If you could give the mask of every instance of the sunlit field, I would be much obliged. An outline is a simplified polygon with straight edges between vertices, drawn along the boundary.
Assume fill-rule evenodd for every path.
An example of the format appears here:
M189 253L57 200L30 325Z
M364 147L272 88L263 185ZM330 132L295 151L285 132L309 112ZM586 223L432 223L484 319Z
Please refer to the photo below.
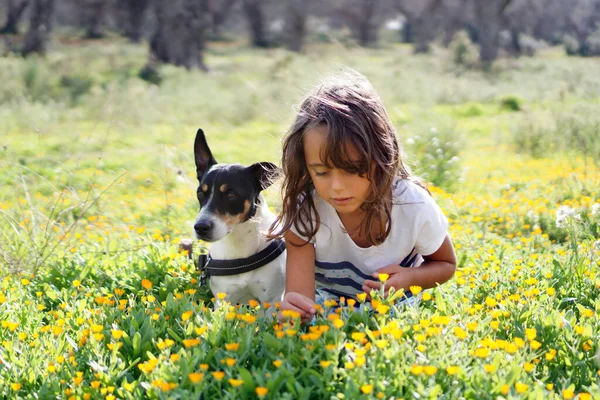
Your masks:
M159 86L137 76L146 61L147 49L118 39L76 43L63 38L43 60L0 57L0 398L126 399L139 398L259 398L310 399L402 398L489 399L495 398L578 399L600 398L600 317L600 77L598 60L566 57L560 49L548 49L533 58L501 59L489 73L454 65L448 50L436 49L432 55L415 56L402 45L367 50L332 44L314 45L302 56L282 50L255 50L233 42L210 45L206 59L210 74L164 66ZM179 251L179 240L192 237L192 224L198 208L192 143L197 129L203 127L217 161L248 164L259 161L279 162L281 138L293 116L293 107L319 78L344 66L353 67L368 76L383 99L415 173L430 182L430 191L447 215L459 262L454 279L434 290L410 289L422 296L419 306L399 306L375 294L376 301L355 311L347 304L327 304L314 325L284 324L261 316L266 304L213 307L216 294L201 286L193 261ZM280 208L279 191L275 185L265 195L274 212ZM205 243L194 244L195 254L206 251Z

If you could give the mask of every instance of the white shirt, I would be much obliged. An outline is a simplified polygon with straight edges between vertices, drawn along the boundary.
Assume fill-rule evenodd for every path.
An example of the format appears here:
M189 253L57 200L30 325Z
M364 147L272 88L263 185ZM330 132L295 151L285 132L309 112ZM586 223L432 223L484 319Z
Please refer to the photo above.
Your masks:
M321 223L316 234L311 241L315 248L315 276L317 289L324 290L336 296L354 297L362 292L362 286L365 279L373 279L372 274L381 268L390 264L396 264L406 267L416 267L421 264L423 255L430 255L439 249L446 236L448 224L447 219L432 197L421 187L409 180L398 179L393 186L393 204L391 212L392 227L389 235L382 244L365 248L358 247L347 233L334 207L313 192L313 196L316 210L320 217ZM299 234L294 225L291 230L302 239L309 239Z

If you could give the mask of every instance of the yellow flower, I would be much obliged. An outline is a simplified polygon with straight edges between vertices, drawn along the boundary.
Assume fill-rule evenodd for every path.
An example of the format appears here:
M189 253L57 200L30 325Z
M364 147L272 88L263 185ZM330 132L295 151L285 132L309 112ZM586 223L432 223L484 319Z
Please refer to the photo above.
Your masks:
M465 339L468 335L468 334L466 331L459 327L454 327L454 334L457 338L461 340Z
M225 374L223 371L214 371L216 372L212 372L212 376L218 381L220 381L224 378Z
M356 296L359 301L360 302L364 302L366 299L367 294L365 293L358 293L360 294L356 294L358 295Z
M234 387L238 387L242 385L243 384L243 380L239 379L235 379L231 378L229 381L230 385Z
M80 286L81 285L81 281L79 280L74 280L72 283L75 288Z
M506 396L509 392L510 390L510 386L505 384L500 388L501 395L502 394Z
M497 369L498 368L494 365L490 364L485 364L484 367L485 371L489 373L494 373Z
M267 392L268 394L268 389L265 387L257 387L255 390L257 396L262 397L266 396Z
M204 374L200 372L196 372L194 373L190 373L189 372L188 377L192 383L197 383L201 381L204 376Z
M183 312L181 318L184 322L189 320L193 314L193 311L190 310L190 311Z
M430 375L430 376L435 374L437 372L438 368L434 366L424 366L423 371L426 373L424 374Z
M12 390L15 391L19 391L21 389L22 385L21 383L13 383L10 385Z
M231 367L232 366L236 364L236 359L231 358L227 358L224 360L227 365Z
M141 283L143 288L147 290L148 290L152 289L153 285L151 281L147 279L143 279Z
M320 365L322 368L326 368L331 365L332 361L322 360L320 361Z
M112 329L114 330L111 330L112 337L117 340L121 339L124 333L124 331L116 329Z
M430 293L428 292L424 292L422 296L422 300L427 301L432 299L432 297Z
M203 334L203 333L209 328L205 326L203 327L196 327L194 328L194 332L199 336Z
M273 364L276 368L278 368L282 365L282 361L280 360L275 360L274 359Z
M480 358L484 358L490 355L490 349L488 348L479 348L475 350L475 355Z
M523 393L527 391L529 387L527 384L522 384L524 383L517 382L515 385L515 389L516 389L518 393Z
M411 368L410 372L414 375L420 375L423 371L423 366L421 365L414 364Z
M380 281L384 283L388 280L389 276L390 275L385 273L381 273L377 275L379 276L378 277Z
M422 291L422 287L421 286L413 285L415 286L410 286L409 288L413 295L417 295Z
M373 385L365 385L361 386L361 391L365 394L369 394L371 393L373 389Z
M344 322L342 319L338 318L333 321L333 325L337 328L339 329L343 327L345 323Z
M582 315L588 318L589 318L593 317L595 313L594 312L593 310L585 308L582 312Z
M97 389L100 387L101 383L100 381L96 380L92 381L91 380L90 384L92 388Z
M562 391L563 398L568 400L573 398L574 397L574 393L573 390L567 389L566 389Z
M524 370L527 372L531 372L535 367L535 365L531 363L526 362L525 364L524 362Z
M226 298L226 294L221 292L222 293L217 293L216 296L219 300L222 300Z
M454 375L459 372L459 367L457 366L449 366L446 368L446 372L450 375Z
M231 351L237 351L239 348L240 344L238 343L227 343L229 344L225 344L225 346L226 350Z
M200 345L200 339L184 339L183 342L184 346L187 348L197 346L199 343Z

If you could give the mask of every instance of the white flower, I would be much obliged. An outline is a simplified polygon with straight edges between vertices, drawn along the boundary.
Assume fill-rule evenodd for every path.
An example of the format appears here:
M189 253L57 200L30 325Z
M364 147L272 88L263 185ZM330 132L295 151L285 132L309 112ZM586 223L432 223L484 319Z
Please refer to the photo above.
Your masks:
M599 215L600 217L600 203L596 203L592 205L591 210L591 215L596 216L594 215Z
M579 219L579 215L575 213L575 209L564 205L558 208L556 212L556 220L555 222L557 227L562 228L566 227L568 219L572 218Z
M416 141L412 138L408 138L406 142L409 145L413 145L415 142Z

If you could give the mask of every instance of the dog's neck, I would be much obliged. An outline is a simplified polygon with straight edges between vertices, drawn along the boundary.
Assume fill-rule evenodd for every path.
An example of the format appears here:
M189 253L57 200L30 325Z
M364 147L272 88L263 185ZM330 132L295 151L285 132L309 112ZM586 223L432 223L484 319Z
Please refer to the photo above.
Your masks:
M268 243L264 233L266 233L274 219L273 215L270 211L262 194L259 194L259 200L254 217L242 223L235 226L230 233L218 241L210 245L210 256L215 259L226 260L241 258L246 258L257 253L266 247Z

